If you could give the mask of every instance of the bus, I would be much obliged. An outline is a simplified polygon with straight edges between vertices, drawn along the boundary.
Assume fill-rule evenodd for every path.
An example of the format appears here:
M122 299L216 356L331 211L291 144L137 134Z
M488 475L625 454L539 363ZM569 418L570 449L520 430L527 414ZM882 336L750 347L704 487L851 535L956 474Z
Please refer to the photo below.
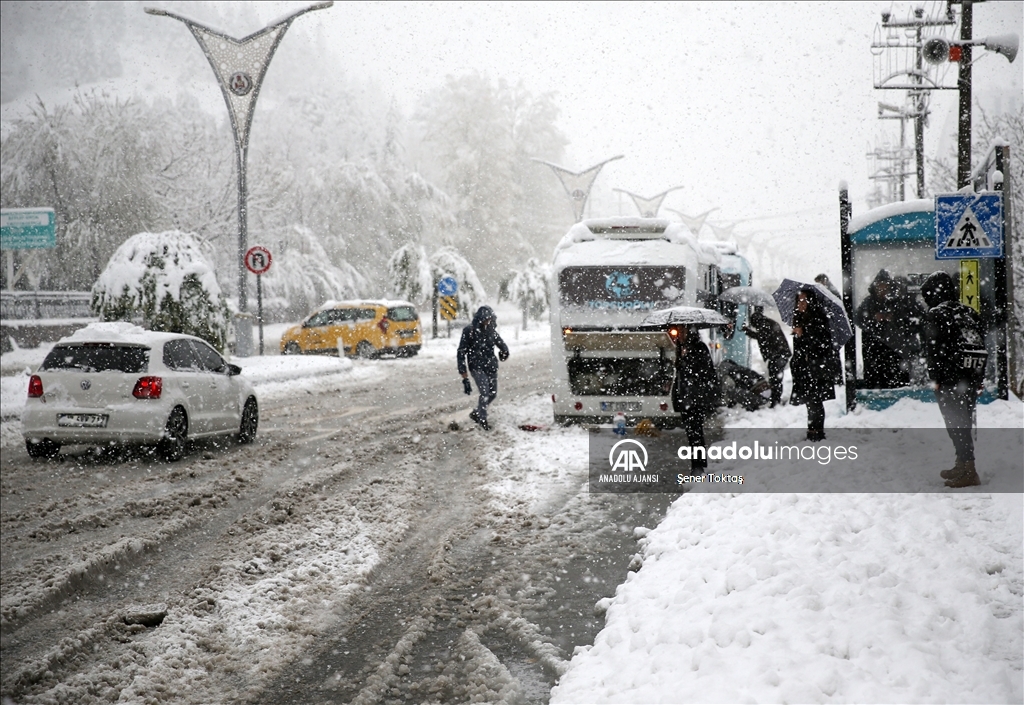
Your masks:
M750 367L751 356L750 341L743 328L747 323L751 312L749 304L738 304L721 301L719 311L736 322L731 337L720 339L723 350L723 358L730 360L743 367ZM712 244L721 255L720 280L722 290L738 286L752 286L752 268L748 260L738 252L736 244L731 242L716 242Z
M645 418L662 428L677 425L678 417L671 405L671 389L674 376L674 343L665 331L644 330L640 322L654 311L681 305L714 307L720 288L718 251L699 242L682 224L656 218L619 217L587 220L574 225L555 248L550 285L554 421L559 424L606 424L621 412L630 426Z

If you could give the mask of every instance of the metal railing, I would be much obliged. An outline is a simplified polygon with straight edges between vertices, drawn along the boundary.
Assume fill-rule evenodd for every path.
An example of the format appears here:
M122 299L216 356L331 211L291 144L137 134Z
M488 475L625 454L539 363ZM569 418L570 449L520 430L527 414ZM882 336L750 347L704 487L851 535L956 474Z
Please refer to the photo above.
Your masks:
M1 291L0 296L0 318L5 320L87 318L93 317L90 308L91 293L72 291Z

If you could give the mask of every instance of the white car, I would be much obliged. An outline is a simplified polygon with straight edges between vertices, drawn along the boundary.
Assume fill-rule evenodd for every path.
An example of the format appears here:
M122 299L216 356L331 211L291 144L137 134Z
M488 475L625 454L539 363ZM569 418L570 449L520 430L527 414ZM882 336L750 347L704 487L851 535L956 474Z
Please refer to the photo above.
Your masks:
M254 441L258 425L258 401L250 383L240 376L241 368L227 363L215 349L198 337L180 334L153 332L128 323L94 323L57 342L29 382L28 397L22 419L27 451L32 458L54 457L65 444L107 445L121 443L157 443L161 455L172 462L185 456L189 439L231 434L244 444Z

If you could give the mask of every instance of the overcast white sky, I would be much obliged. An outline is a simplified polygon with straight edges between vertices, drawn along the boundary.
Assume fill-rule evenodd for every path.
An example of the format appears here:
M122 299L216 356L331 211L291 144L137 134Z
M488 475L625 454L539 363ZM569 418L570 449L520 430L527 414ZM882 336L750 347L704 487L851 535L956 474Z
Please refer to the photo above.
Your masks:
M839 180L847 180L856 199L871 189L865 152L886 132L895 139L898 122L876 120L878 101L902 102L903 92L873 90L870 39L884 9L902 19L913 5L887 2L777 3L385 3L341 3L295 21L331 37L350 74L374 76L408 108L422 92L440 83L445 75L476 69L513 82L522 79L530 90L557 92L562 128L571 141L567 167L580 169L619 153L626 157L607 166L599 179L606 190L615 186L649 196L679 184L685 188L669 196L666 205L691 213L720 205L723 220L833 205ZM974 72L975 94L999 109L1020 108L1023 94L1020 57L1012 67L1001 55L981 58ZM975 37L1023 30L1024 3L989 2L975 5ZM927 146L934 153L946 128L955 129L947 114L955 107L955 91L934 94ZM283 3L262 10L267 18L299 3Z

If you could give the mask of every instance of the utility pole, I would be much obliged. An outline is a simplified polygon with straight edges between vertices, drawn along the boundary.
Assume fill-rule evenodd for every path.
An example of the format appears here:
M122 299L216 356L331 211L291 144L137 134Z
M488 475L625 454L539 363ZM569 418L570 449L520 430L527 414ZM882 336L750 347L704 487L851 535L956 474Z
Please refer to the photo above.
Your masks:
M961 189L971 183L971 153L972 105L971 65L972 55L973 13L972 0L961 0L961 21L960 42L961 54L958 69L959 106L958 137L957 186Z
M912 107L906 111L906 118L914 120L915 161L918 199L925 198L924 137L924 127L929 113L928 104L931 90L954 90L954 86L942 84L942 76L930 74L923 60L924 28L952 27L956 22L952 9L947 5L946 14L934 18L926 17L922 7L914 8L912 15L905 20L895 20L889 11L883 12L881 25L876 27L871 49L876 58L874 70L874 88L879 89L896 89L905 90ZM907 34L907 40L900 36L900 30ZM933 66L932 73L938 73ZM886 36L881 36L884 28Z

